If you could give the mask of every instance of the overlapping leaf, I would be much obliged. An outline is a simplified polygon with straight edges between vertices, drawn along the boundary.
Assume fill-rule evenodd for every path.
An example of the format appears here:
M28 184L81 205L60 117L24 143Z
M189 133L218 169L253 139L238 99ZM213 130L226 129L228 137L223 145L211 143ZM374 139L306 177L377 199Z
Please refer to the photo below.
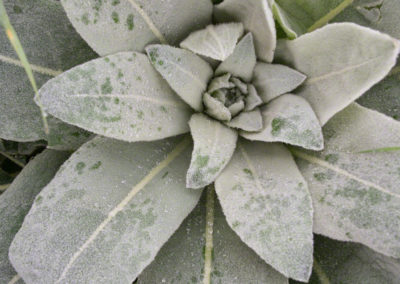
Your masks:
M288 280L269 266L241 241L228 225L216 198L212 197L207 200L203 197L199 204L176 232L160 251L155 260L139 277L138 283L142 284L153 283L200 283L204 281L204 272L211 268L210 277L211 283L254 283L277 284L287 284ZM210 223L212 225L211 242L206 240L205 234ZM212 259L206 259L205 251L212 247ZM210 266L205 268L206 264Z
M288 277L303 281L307 281L311 273L313 244L312 227L312 211L311 197L308 191L307 186L288 150L278 144L268 144L260 142L249 142L241 141L231 161L215 182L216 191L229 225L239 235L241 239L269 264L283 274Z
M0 283L8 283L13 279L19 279L15 271L9 261L8 254L9 247L15 235L21 226L25 216L28 212L34 201L36 196L47 184L52 178L62 163L68 158L69 154L65 152L50 150L46 150L38 155L30 162L25 167L7 190L0 197L0 215L2 222L0 229ZM40 197L35 202L41 202Z
M281 41L276 55L278 59L283 61L306 75L307 79L297 93L307 99L313 108L322 124L326 123L333 115L347 106L375 84L384 78L396 63L396 59L400 49L399 41L379 32L350 23L341 23L339 24L331 24L311 33L302 36L292 41L285 40Z
M187 174L187 187L192 188L201 188L213 182L228 163L235 149L238 135L236 131L226 126L219 122L209 118L202 114L194 114L189 122L192 137L194 141L194 147L190 167Z
M352 104L333 118L324 128L325 150L319 154L315 153L306 153L299 150L292 150L298 158L299 168L307 181L314 201L314 232L328 236L335 239L358 242L366 245L377 251L392 257L400 258L400 192L399 179L400 152L376 152L360 153L367 150L400 145L400 123L375 111L366 109L356 104Z
M65 9L70 20L79 33L96 52L103 56L123 51L143 51L146 45L159 42L165 44L176 45L191 32L202 28L211 22L212 5L211 1L183 0L173 0L169 1L157 0L146 1L140 0L128 0L124 1L116 0L99 1L97 0L81 1L77 0L62 0L61 2Z
M285 94L275 99L261 108L261 111L263 119L263 130L254 133L244 132L239 133L247 139L269 142L282 142L314 150L322 150L324 145L323 140L322 129L316 116L312 109L305 99L299 96L290 94Z
M192 32L187 38L180 43L180 46L200 55L201 55L217 60L222 61L228 58L232 54L239 39L243 34L243 27L242 23L226 23L228 24L212 25L208 25L205 29L197 31Z
M218 22L231 22L233 21L243 23L244 27L247 31L251 32L254 38L254 41L257 57L263 61L270 62L273 60L274 52L276 45L276 33L274 20L267 0L248 0L245 2L241 0L226 0L214 7L214 16Z
M234 50L233 53L218 66L215 72L215 75L219 75L227 73L231 74L233 76L238 77L247 82L251 80L253 76L253 71L256 64L256 56L254 47L252 34L248 33L237 45Z
M191 114L191 110L175 93L158 73L144 54L132 52L124 52L91 61L70 70L47 82L39 91L40 99L46 111L62 120L80 127L102 135L127 141L145 141L159 139L187 132L188 128L187 122Z
M180 97L193 108L197 111L202 111L203 107L202 97L213 74L213 70L209 64L198 56L187 50L176 48L166 45L151 45L146 47L146 51L154 67L162 76Z
M113 283L131 283L154 258L160 248L169 238L198 202L202 191L185 189L185 176L190 157L190 139L180 137L162 141L142 143L129 143L98 137L82 146L63 166L52 181L43 189L25 220L10 248L10 258L13 265L23 279L29 283L75 283L90 282Z
M262 62L258 62L254 70L254 74L252 82L262 100L267 103L280 95L291 92L304 82L307 77L303 74L286 66L278 64L267 64Z

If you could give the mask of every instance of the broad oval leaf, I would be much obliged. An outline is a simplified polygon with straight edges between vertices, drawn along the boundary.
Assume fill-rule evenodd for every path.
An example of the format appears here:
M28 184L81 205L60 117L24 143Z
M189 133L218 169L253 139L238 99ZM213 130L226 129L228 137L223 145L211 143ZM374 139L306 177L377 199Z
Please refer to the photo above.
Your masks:
M215 72L215 75L219 75L223 74L228 73L245 81L245 82L249 82L253 76L253 71L256 64L256 58L252 34L248 33L247 35L243 37L234 49L233 53L218 66Z
M242 131L240 135L250 140L255 140L269 142L282 142L303 147L303 148L315 150L322 150L324 145L322 131L320 124L314 112L306 100L299 96L290 94L285 94L275 99L261 108L261 113L263 117L263 128L261 131L254 133L250 133Z
M124 52L91 61L70 70L47 82L39 91L40 99L46 111L64 121L104 136L127 141L146 141L159 139L187 132L188 128L187 122L191 114L191 110L175 93L153 67L147 57L143 54L132 52Z
M168 1L158 0L145 1L141 0L128 0L124 1L116 0L99 1L95 0L82 1L76 0L62 0L61 2L64 7L71 22L80 34L94 50L102 56L124 51L143 51L145 46L152 43L160 42L166 44L176 45L193 30L201 29L211 22L212 6L211 1L203 0L172 0Z
M239 0L224 0L223 2L215 6L214 7L214 16L218 22L226 22L235 21L243 23L245 30L252 33L254 41L257 57L263 61L270 62L273 60L276 43L276 36L275 23L267 0L249 0L245 1Z
M325 150L319 154L293 150L294 155L299 158L298 163L300 170L308 182L314 202L314 232L339 240L359 242L385 255L400 258L400 180L399 176L400 152L375 152L361 153L373 149L400 146L400 123L375 111L364 108L356 104L353 104L339 113L324 127L325 145Z
M258 94L264 102L268 102L282 94L288 93L292 91L302 84L306 78L305 75L295 70L283 65L277 64L269 64L258 62L255 67L254 71L254 75L252 83L256 89Z
M194 143L194 147L192 155L190 167L187 173L187 180L186 184L188 188L201 188L213 182L228 163L235 149L238 135L236 131L215 120L209 118L202 114L194 114L190 119L189 124Z
M156 142L138 143L130 143L99 137L82 146L62 167L55 177L42 191L24 221L10 248L10 260L21 277L29 283L131 283L154 258L160 248L169 238L198 202L202 191L185 189L185 175L191 150L189 137L184 138L180 137Z
M288 280L268 265L239 239L226 222L225 217L216 198L208 193L207 200L205 194L199 204L160 251L152 264L147 267L138 279L138 284L159 283L206 283L205 278L212 283L238 283L288 284ZM212 250L211 258L204 252ZM209 278L205 277L205 271L209 272Z
M74 30L64 12L59 2L47 0L26 1L18 2L11 0L5 0L4 4L12 25L16 31L29 61L37 83L39 87L51 78L72 67L95 57L95 55ZM40 112L33 99L34 92L23 67L9 41L4 30L0 24L0 122L0 137L5 139L24 142L29 141L34 141L47 138L44 132L43 124ZM75 137L67 133L83 132L66 124L62 126L65 133L61 133L57 127L62 123L49 116L50 132L50 141L54 135L58 137L58 145L62 145L66 148L74 148L74 145L68 145L69 142L80 144L80 141L74 142Z
M8 253L10 245L15 235L21 226L25 216L28 212L34 201L36 196L47 184L53 177L60 166L68 157L70 153L51 150L45 150L26 165L10 186L0 197L0 215L2 222L0 229L0 283L15 283L10 280L16 281L19 277L9 261ZM40 197L35 202L40 203Z
M359 97L371 87L385 77L396 63L396 59L400 49L399 41L379 32L350 23L340 23L329 25L291 41L286 40L280 41L277 53L277 58L284 61L306 75L307 79L297 93L307 99L315 111L322 125L326 123L333 115L347 106Z
M300 173L290 153L284 146L277 144L257 142L240 141L237 149L231 161L217 179L215 183L216 191L229 225L239 235L241 239L269 264L287 277L302 281L307 281L311 273L312 265L313 240L312 229L312 208L311 199L306 183Z
M165 45L149 45L146 49L147 54L156 70L157 70L179 96L195 110L201 112L203 109L202 97L213 74L213 70L209 64L201 58L191 52L186 50Z
M195 53L217 60L222 61L228 58L232 54L239 39L243 34L243 27L242 23L227 23L229 24L210 25L202 30L193 32L184 40L180 43L180 47L185 48Z
M318 262L321 270L330 281L330 283L352 284L357 283L365 283L372 284L376 283L397 284L400 278L400 260L385 256L374 251L362 245L349 242L341 242L326 238L317 235L315 241L315 258Z

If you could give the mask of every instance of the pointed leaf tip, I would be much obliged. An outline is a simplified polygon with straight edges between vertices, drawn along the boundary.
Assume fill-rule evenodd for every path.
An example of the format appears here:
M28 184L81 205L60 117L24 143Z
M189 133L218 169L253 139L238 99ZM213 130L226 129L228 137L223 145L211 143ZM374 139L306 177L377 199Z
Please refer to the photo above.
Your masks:
M321 123L323 125L335 114L353 102L374 85L385 77L395 64L400 48L399 41L383 33L351 23L337 23L328 25L313 32L304 35L292 41L284 40L279 41L276 58L292 66L297 70L307 75L307 79L297 93L306 99L311 104Z
M187 103L195 110L201 112L203 109L203 94L207 87L209 81L213 74L213 70L209 64L198 56L191 52L186 50L165 45L151 45L146 48L147 55L155 68L168 83L175 92Z
M243 23L245 30L252 33L254 41L257 57L263 61L268 62L272 62L276 45L276 35L275 22L269 5L267 0L226 0L221 3L214 6L214 15L218 23L225 22L231 22L233 21Z
M263 128L260 132L252 133L242 131L240 134L247 139L269 142L281 142L290 144L313 150L322 150L324 146L324 140L321 127L317 117L311 107L305 99L299 96L290 94L287 94L280 96L261 108L261 112L263 117Z
M228 24L210 25L205 28L205 29L193 32L184 40L180 43L180 47L185 48L195 53L217 60L222 61L228 58L232 54L239 39L243 35L244 31L242 23L226 23Z

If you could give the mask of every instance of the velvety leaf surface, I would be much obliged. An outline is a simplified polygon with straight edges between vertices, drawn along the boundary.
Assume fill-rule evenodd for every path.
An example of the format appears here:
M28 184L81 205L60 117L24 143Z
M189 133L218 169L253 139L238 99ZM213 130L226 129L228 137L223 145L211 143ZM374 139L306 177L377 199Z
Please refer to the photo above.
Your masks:
M202 192L190 190L185 187L185 177L191 150L189 137L184 138L180 137L156 142L138 143L130 143L99 137L82 146L63 166L52 181L43 189L25 220L10 249L10 258L13 265L24 280L29 283L131 283L154 258L158 251L179 226L195 206Z
M330 281L330 283L351 284L357 283L374 284L380 283L391 284L397 284L400 278L400 261L380 254L362 245L349 242L339 242L320 236L316 236L315 251L315 257L319 264L322 270Z
M379 0L375 1L367 0L357 0L350 6L335 18L334 21L342 22L346 22L350 21L362 25L387 33L393 37L400 39L400 17L397 16L400 9L400 2L396 0ZM361 105L377 110L393 117L398 120L400 119L400 96L398 95L400 91L400 65L398 60L398 63L385 79L373 87L361 97L358 101Z
M366 107L374 109L378 111L386 114L400 121L400 64L398 63L392 70L386 78L373 87L358 100L358 103Z
M41 101L46 111L62 120L101 135L127 141L145 141L159 139L187 132L188 128L187 122L191 114L191 110L175 93L153 67L146 55L133 52L122 52L113 55L91 61L70 70L49 81L39 91Z
M235 149L238 135L236 131L228 127L217 121L210 118L203 114L194 114L190 119L189 124L194 143L194 147L192 155L190 167L187 174L187 180L186 184L188 188L201 188L213 182L228 163Z
M252 82L256 89L258 94L264 102L268 102L282 94L288 93L296 88L303 83L306 78L306 76L295 70L283 65L277 64L269 64L258 62L254 70L254 76Z
M146 45L159 42L166 44L176 45L192 31L203 28L211 22L212 5L211 1L203 0L172 0L168 1L158 0L128 0L124 1L116 0L90 0L86 1L74 0L62 0L61 2L64 7L71 22L77 30L93 49L101 55L106 55L124 51L143 51Z
M192 32L185 40L180 43L180 46L200 55L201 55L217 60L222 61L228 58L232 54L239 39L243 34L243 27L242 23L226 23L228 24L212 25L208 25L205 29L197 31Z
M32 161L27 164L10 186L0 197L0 216L1 220L0 233L0 283L7 283L17 275L9 261L8 254L9 247L15 235L21 226L25 216L28 212L34 201L36 196L47 184L51 180L62 163L68 158L69 154L65 152L50 150L46 150L35 157ZM40 199L36 199L36 202L40 202Z
M213 70L209 64L198 56L189 51L182 49L173 47L166 45L151 45L146 47L146 51L154 67L162 76L176 93L188 104L197 111L202 111L203 109L202 97L213 74Z
M215 72L215 75L219 75L229 73L233 76L238 77L247 82L251 80L253 76L253 71L256 64L256 56L254 47L252 34L248 33L247 35L243 37L234 49L233 53L218 66Z
M95 55L74 30L64 12L59 2L51 0L43 0L21 1L5 0L4 3L11 22L18 35L27 57L32 66L36 82L39 87L52 77L80 63L95 57ZM34 141L46 138L39 109L33 101L34 92L28 78L3 29L0 26L0 138L17 141ZM60 138L58 144L68 145L75 137L67 134L69 132L77 132L77 128L64 125L64 129L68 128L67 133L61 135L58 129L53 126L61 124L49 116L51 135L56 135Z
M253 84L249 84L247 85L248 89L248 93L245 99L246 104L245 109L245 111L249 111L254 110L255 107L259 106L264 103L263 102L258 94L258 93Z
M259 108L255 109L256 110L241 113L228 122L226 124L231 127L240 129L246 131L259 131L262 129L263 125L263 119L260 111Z
M302 281L307 281L311 273L312 265L313 238L312 233L312 210L311 198L305 181L298 170L290 153L284 146L277 144L257 142L240 141L238 147L231 161L217 179L215 183L216 191L229 224L245 243L254 250L269 264L284 275Z
M315 150L319 150L323 149L323 140L322 129L316 116L312 109L306 100L300 96L289 94L285 94L275 99L261 108L261 112L263 119L263 128L261 131L254 133L243 132L239 133L244 137L250 140L255 140L269 142L282 142L303 147L303 148Z
M205 195L198 205L168 242L164 246L160 251L153 263L146 268L139 278L138 284L159 283L202 283L204 280L205 262L205 250L207 246L205 235L207 225L207 212L213 211L212 218L209 218L208 224L212 224L213 231L211 235L212 241L212 246L211 279L211 283L230 283L234 284L251 283L280 284L288 284L287 279L273 269L261 259L249 248L244 244L228 225L216 198L215 199L215 204L208 204L207 208Z
M216 118L219 120L223 121L227 121L231 120L231 113L227 107L225 107L223 103L217 99L213 97L208 93L206 93L205 92L203 101L205 108L206 106L206 113L207 113L211 116Z
M335 16L334 21L341 22L352 22L378 30L388 34L396 38L400 39L400 20L398 16L400 9L400 2L396 0L355 0L351 5L336 17Z
M254 41L257 57L263 61L270 62L273 60L274 52L276 45L276 32L274 19L267 0L249 0L245 1L239 0L224 0L223 2L215 6L214 7L214 16L218 22L230 22L234 21L243 23L245 30L252 33Z
M273 14L289 38L295 38L303 34L319 20L328 14L334 12L338 7L350 1L346 0L275 0L270 0L272 7Z
M339 240L359 242L366 245L379 252L394 257L400 257L400 174L399 170L400 160L400 151L360 153L363 151L388 147L395 147L400 145L400 123L378 112L364 108L356 104L352 104L333 118L324 128L325 150L319 154L304 152L298 149L292 151L298 159L299 168L308 182L314 203L314 232Z
M285 40L281 41L277 53L277 58L284 61L307 76L307 79L297 93L307 99L313 108L322 124L326 123L333 115L347 106L375 84L385 77L396 63L396 59L400 49L399 41L379 32L350 23L341 23L329 25L291 41Z

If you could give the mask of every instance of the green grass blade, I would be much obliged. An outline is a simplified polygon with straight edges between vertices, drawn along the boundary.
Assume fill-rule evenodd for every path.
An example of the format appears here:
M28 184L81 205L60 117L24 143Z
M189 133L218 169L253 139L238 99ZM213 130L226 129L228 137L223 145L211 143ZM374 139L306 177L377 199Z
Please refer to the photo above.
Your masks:
M33 89L35 93L35 98L40 109L44 127L44 131L48 136L49 130L46 114L44 111L39 99L38 98L38 90L36 82L30 65L18 37L16 32L10 22L4 5L3 0L0 0L0 23L4 28L7 36L24 68L26 72Z
M332 9L332 10L317 21L307 30L307 32L311 32L315 30L324 26L325 25L339 14L346 8L354 2L354 0L344 0L343 2L339 4L336 8Z

